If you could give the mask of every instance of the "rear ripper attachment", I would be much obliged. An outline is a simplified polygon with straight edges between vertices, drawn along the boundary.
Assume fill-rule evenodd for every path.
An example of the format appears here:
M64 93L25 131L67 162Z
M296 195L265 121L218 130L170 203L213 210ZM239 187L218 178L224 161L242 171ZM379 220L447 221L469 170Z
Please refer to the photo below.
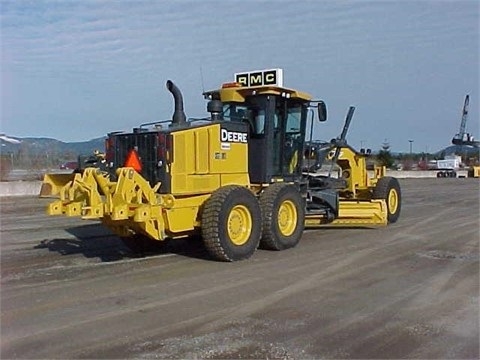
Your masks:
M142 125L131 132L115 132L108 135L101 168L86 168L73 174L45 175L41 196L57 197L46 209L49 215L79 216L88 219L97 219L123 239L124 243L134 251L148 251L167 240L195 235L200 238L212 258L223 261L234 261L248 258L260 247L273 250L284 250L298 245L305 227L334 226L381 226L398 221L401 205L401 194L397 179L384 177L384 169L378 168L371 179L366 169L367 154L357 152L347 144L345 138L355 108L350 108L341 136L328 143L305 141L308 114L316 110L320 121L326 121L326 107L323 101L314 101L309 94L284 87L281 68L236 74L236 82L225 84L219 89L205 92L209 117L198 119L187 119L184 110L182 93L172 81L165 83L174 98L174 112L171 119ZM340 168L339 177L317 173L325 160ZM314 120L312 115L309 126L313 130Z

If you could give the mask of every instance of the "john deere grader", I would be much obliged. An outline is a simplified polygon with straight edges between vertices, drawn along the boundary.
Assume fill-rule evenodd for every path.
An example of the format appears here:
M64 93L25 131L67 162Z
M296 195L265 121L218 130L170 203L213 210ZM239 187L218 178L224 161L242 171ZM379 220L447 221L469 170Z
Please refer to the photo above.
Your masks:
M86 168L73 174L45 175L41 195L59 198L48 206L48 215L80 216L85 219L97 219L120 237L130 249L141 252L168 239L190 237L201 240L211 256L216 260L233 261L250 257L259 246L266 249L281 250L297 246L305 227L335 226L348 227L383 226L398 220L401 206L401 192L397 179L384 176L382 169L377 169L371 178L367 172L366 163L367 154L355 150L346 143L345 136L355 108L350 108L341 137L320 145L306 139L306 128L313 132L314 122L326 120L327 112L323 101L313 99L306 93L283 87L281 69L268 70L235 74L235 82L223 84L220 89L204 92L209 117L201 119L187 119L184 110L182 93L172 81L165 83L174 98L173 119L142 125L131 132L108 133L104 157L99 166ZM323 160L338 165L339 177L311 173L322 165Z

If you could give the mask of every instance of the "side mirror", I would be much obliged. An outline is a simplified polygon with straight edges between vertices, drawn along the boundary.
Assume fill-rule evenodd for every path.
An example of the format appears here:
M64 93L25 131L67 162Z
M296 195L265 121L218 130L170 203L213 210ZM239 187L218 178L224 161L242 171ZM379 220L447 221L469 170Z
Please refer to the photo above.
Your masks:
M326 105L323 101L319 101L317 105L317 110L318 118L320 122L325 122L327 119L327 110Z

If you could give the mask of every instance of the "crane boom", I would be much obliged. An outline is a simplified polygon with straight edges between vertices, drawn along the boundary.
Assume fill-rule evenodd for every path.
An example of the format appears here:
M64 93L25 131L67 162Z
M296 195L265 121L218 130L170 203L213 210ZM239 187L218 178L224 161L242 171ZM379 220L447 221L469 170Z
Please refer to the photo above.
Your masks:
M473 138L470 134L466 133L466 125L468 117L469 97L468 93L465 98L464 107L463 105L461 124L460 123L459 133L458 133L454 136L452 140L452 144L457 145L477 145L478 143L476 140L475 142Z
M466 128L466 124L468 116L469 97L468 93L465 98L464 107L463 106L461 125L460 124L459 134L462 136L462 138L465 133Z

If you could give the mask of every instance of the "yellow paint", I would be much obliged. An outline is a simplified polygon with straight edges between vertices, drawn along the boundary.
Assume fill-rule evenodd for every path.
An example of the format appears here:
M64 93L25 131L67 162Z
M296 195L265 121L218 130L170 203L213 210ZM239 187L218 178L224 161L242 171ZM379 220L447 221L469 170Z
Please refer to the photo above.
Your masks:
M246 206L240 205L235 205L231 210L228 216L227 223L227 230L229 239L236 245L240 246L246 243L250 237L252 226L252 217L250 212Z
M279 208L277 222L278 220L278 227L282 235L287 237L293 234L297 225L298 219L297 210L294 203L290 200L286 200L281 204Z
M172 133L174 146L173 162L171 163L170 170L172 181L171 191L174 196L182 195L189 195L210 193L234 179L238 185L249 186L248 167L248 147L246 143L238 143L232 142L222 148L220 133L221 127L219 123L210 125L190 128Z
M399 197L398 193L396 189L392 188L389 192L387 197L388 203L388 208L390 213L393 214L396 212L399 205Z
M339 204L339 217L332 222L328 223L325 217L318 215L307 215L305 221L305 227L309 228L323 226L333 227L337 226L344 227L355 227L359 226L363 227L382 226L387 226L387 206L385 200L381 199L377 200L364 201L348 200L341 200Z
M479 178L480 176L480 166L473 166L468 172L468 177L477 178Z
M45 174L43 180L42 187L40 193L40 197L51 197L56 196L60 194L62 188L69 183L73 181L76 174Z
M307 93L292 89L282 87L274 86L268 86L249 87L229 87L216 90L205 93L210 94L218 93L222 102L244 102L247 96L260 95L288 96L290 98L298 99L307 101L312 99L311 95Z
M347 181L347 187L344 191L360 199L370 199L370 189L375 186L379 178L385 176L386 170L384 166L380 167L375 167L374 172L375 174L373 178L369 178L366 163L367 156L361 153L354 151L351 147L341 148L338 158L337 163L342 170L342 178ZM328 154L328 159L332 160L335 153L335 148Z

